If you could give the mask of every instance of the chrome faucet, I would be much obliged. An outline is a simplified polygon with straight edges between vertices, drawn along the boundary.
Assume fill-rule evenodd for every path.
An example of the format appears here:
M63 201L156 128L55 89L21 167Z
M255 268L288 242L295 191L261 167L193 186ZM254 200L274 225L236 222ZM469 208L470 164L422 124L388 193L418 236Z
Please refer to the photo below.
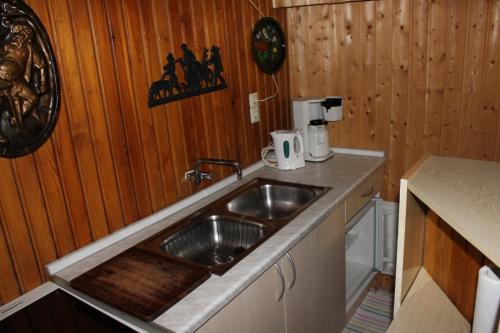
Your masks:
M234 160L216 159L210 159L200 159L196 161L194 165L194 169L189 171L185 173L185 178L190 181L194 182L195 184L199 184L202 180L206 179L208 180L212 180L212 172L205 172L200 170L200 165L205 164L209 164L230 166L236 169L237 177L238 179L242 179L242 170L239 162Z

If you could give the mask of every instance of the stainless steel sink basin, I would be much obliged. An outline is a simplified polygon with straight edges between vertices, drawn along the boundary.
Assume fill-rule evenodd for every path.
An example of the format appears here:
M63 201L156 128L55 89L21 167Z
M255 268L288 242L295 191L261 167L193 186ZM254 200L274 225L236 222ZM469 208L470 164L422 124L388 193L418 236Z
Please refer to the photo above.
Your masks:
M254 249L275 231L274 227L254 221L250 221L239 217L233 217L202 210L193 214L137 245L144 250L158 253L189 265L195 265L209 270L216 274L221 275Z
M225 217L217 215L213 215L199 220L171 236L161 243L161 249L170 255L192 261L205 266L212 266L230 263L252 246L264 238L269 231L269 228L255 224Z
M327 192L329 188L283 182L264 178L256 178L222 197L137 245L141 249L157 253L184 264L198 267L202 269L208 269L213 273L221 275L231 267L279 230L322 195Z
M255 184L231 200L226 206L229 212L257 218L271 220L288 218L306 206L316 198L325 192L325 188L298 184L285 183L259 179Z

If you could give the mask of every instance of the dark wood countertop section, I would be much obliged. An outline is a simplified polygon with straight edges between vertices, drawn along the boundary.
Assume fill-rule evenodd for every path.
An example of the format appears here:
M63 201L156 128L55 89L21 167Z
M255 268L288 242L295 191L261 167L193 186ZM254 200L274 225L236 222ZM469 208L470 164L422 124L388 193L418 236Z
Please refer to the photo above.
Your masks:
M209 270L178 263L163 256L136 248L132 248L72 280L71 286L116 308L129 314L146 321L151 321L189 293L210 277Z

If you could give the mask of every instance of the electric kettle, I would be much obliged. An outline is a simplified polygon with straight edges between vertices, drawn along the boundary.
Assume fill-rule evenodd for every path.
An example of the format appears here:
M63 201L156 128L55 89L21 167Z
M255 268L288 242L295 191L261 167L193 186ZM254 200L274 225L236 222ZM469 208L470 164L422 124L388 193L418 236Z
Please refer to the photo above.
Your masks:
M283 170L292 170L303 167L305 166L304 153L304 145L302 136L298 130L277 130L270 133L273 139L275 156L276 156L277 168Z

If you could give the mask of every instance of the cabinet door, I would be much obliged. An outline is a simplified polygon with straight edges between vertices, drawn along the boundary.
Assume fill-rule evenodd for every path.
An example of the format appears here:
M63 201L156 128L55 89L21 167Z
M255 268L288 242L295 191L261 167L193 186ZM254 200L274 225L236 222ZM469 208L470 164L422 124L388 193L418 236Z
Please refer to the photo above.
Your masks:
M277 300L282 290L282 282L276 267L273 265L246 289L221 310L196 332L207 333L285 333L285 324L284 297L279 301Z
M292 286L294 276L292 264L284 258L284 268L287 291L285 295L285 301L287 333L320 332L341 332L344 326L345 315L345 210L343 205L339 207L289 252L296 269L295 282Z

